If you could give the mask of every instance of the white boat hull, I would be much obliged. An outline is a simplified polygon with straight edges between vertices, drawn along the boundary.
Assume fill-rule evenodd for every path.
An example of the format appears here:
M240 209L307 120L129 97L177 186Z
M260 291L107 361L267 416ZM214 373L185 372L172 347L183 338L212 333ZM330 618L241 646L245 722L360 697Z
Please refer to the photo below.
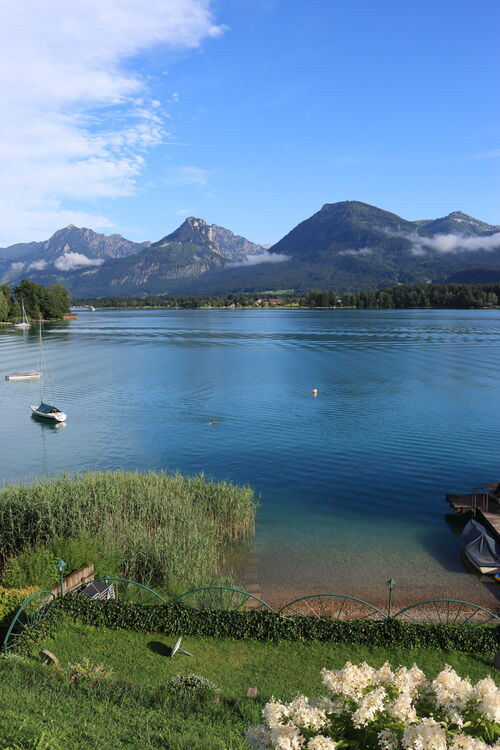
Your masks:
M51 421L63 422L67 420L67 415L60 411L52 413L45 413L40 411L33 405L29 405L35 415L41 418L47 419Z
M484 575L492 575L500 573L500 568L498 565L494 566L486 566L480 565L476 562L468 555L466 550L463 551L464 556L469 563L479 572Z
M37 371L31 371L27 372L13 373L5 376L5 380L12 381L22 380L39 379L42 375L42 373Z
M17 323L13 326L19 329L26 329L30 328L30 324L28 323Z

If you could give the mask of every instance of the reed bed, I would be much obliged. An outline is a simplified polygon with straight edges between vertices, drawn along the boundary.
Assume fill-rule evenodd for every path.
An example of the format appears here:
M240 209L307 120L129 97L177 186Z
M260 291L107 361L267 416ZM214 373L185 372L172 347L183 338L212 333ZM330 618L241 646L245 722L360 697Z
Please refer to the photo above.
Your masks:
M254 530L257 506L252 489L227 482L213 482L200 475L191 477L175 474L116 471L112 472L92 472L44 479L33 484L9 484L0 491L0 562L4 562L27 546L48 544L58 538L72 538L89 535L116 552L120 560L119 572L122 576L161 587L165 591L176 591L214 581L221 569L227 548L251 536Z

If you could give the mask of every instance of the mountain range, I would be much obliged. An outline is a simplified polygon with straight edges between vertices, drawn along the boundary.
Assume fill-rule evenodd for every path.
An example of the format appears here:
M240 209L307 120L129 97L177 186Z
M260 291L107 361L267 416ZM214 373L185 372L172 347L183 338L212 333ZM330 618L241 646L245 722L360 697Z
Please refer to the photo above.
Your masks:
M117 234L107 236L71 225L56 232L47 241L15 244L0 250L0 281L14 284L24 277L43 284L62 283L76 296L120 296L150 294L213 294L233 292L290 289L301 292L313 288L343 291L379 288L399 284L451 281L477 283L475 279L499 278L500 270L500 229L458 211L441 218L410 221L382 209L357 201L345 201L324 205L317 213L300 223L272 247L258 245L224 228L194 217L187 218L179 228L156 242L132 242Z

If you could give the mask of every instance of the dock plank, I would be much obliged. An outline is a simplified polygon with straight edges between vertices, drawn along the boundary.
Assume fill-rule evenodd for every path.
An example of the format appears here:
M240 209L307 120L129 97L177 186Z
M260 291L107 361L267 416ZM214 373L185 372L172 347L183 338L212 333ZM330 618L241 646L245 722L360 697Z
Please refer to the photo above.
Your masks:
M486 492L478 492L476 493L452 494L446 495L446 500L457 513L461 513L472 512L477 520L490 530L500 543L500 504L496 498Z

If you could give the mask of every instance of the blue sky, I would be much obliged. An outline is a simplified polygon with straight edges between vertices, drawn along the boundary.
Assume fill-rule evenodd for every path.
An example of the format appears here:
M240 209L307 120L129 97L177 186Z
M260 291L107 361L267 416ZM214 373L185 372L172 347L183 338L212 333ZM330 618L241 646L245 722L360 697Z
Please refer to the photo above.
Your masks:
M157 239L174 230L187 215L195 215L262 243L273 243L326 203L355 198L413 219L437 217L458 209L494 224L500 224L499 7L497 0L404 3L390 0L316 0L308 4L292 0L150 0L146 5L134 0L75 0L70 4L61 0L27 0L22 14L14 1L3 2L6 21L0 33L2 84L9 117L0 124L1 218L0 244L44 238L69 222L137 240Z

